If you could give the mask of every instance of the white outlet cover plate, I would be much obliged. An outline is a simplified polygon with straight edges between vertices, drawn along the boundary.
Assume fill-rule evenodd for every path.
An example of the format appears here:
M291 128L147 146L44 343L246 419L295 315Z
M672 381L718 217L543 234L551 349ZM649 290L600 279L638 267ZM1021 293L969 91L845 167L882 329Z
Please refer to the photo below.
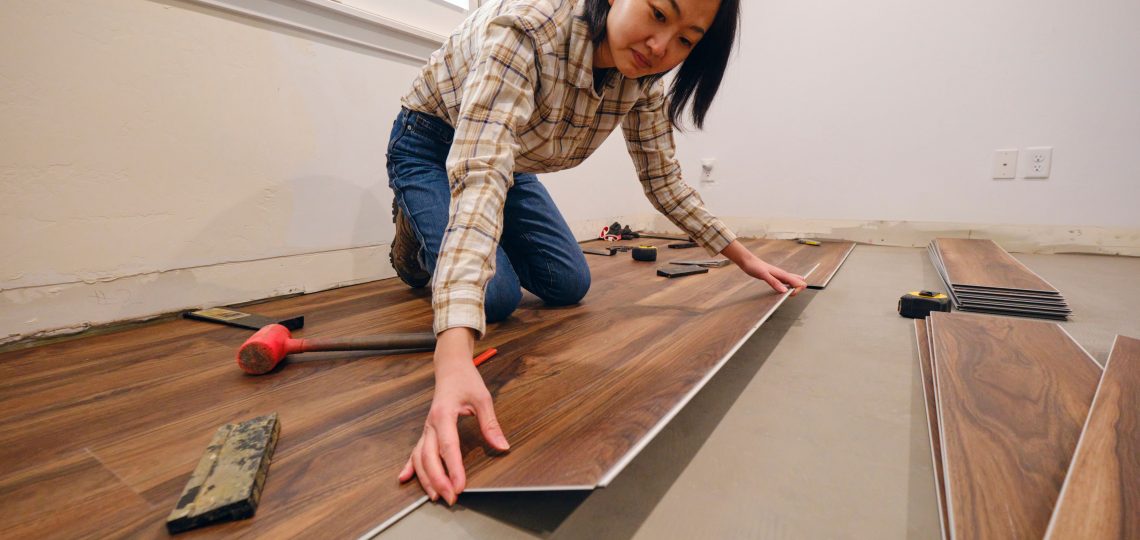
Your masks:
M1016 178L1016 172L1018 157L1018 149L999 149L994 152L993 173L993 179L997 180L1010 179Z
M1024 178L1029 179L1047 179L1050 175L1051 167L1052 147L1031 147L1025 149L1026 157L1026 165Z

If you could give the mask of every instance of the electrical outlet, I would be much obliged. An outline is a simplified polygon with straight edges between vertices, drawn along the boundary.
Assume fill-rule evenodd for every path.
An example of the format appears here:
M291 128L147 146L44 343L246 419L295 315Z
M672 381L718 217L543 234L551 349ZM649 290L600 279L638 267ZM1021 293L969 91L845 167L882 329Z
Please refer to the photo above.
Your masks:
M705 158L701 160L701 167L700 182L703 184L712 184L716 183L715 177L712 175L716 164L716 158Z
M1016 169L1018 158L1018 149L1000 149L995 151L994 155L993 170L993 179L1012 179L1016 178Z
M1052 147L1033 147L1031 148L1026 148L1027 158L1026 156L1028 166L1024 178L1031 179L1045 179L1050 176L1051 166Z

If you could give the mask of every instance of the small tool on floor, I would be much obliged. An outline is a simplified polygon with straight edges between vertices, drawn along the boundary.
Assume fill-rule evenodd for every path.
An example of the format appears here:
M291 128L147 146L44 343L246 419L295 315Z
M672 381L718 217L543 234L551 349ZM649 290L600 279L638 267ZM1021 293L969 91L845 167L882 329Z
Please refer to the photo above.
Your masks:
M280 424L276 412L268 415L237 423L226 424L218 429L192 474L177 503L166 522L168 533L174 534L214 523L251 518L256 511L268 473L269 466L280 432Z
M304 325L304 316L297 316L285 318L273 318L255 314L247 313L226 308L217 307L183 313L184 318L200 320L254 330L258 330L270 324L279 324L291 330L300 330Z
M656 247L643 245L633 248L632 253L632 258L637 261L648 262L656 261L658 251Z
M626 240L637 238L638 234L635 232L627 225L623 227L620 223L615 221L609 226L603 228L599 236L599 238L609 241Z
M821 242L813 240L805 239L797 239L797 243L816 247L821 246Z
M901 316L914 319L925 318L932 312L951 312L951 300L946 294L925 290L906 293L900 299L898 305L898 311Z
M483 363L491 358L497 354L497 349L493 348L490 348L474 358L473 361L475 367L479 367Z
M616 254L618 250L606 248L601 249L591 248L582 248L582 252L585 254L588 254L604 256L612 256Z
M732 262L728 259L708 259L706 260L683 260L671 261L671 264L682 265L699 266L709 268L718 268L726 266Z
M603 245L599 248L582 248L582 253L605 256L612 256L620 252L632 251L633 247L631 246L617 246Z
M686 249L698 247L698 244L695 242L683 242L679 243L668 244L667 247L671 249Z
M667 240L678 242L694 242L693 238L689 237L682 237L666 235L657 235L639 231L634 233L639 238L643 238Z
M675 267L662 267L657 269L657 275L668 278L675 278L690 275L708 273L708 268L697 266L677 266Z
M435 348L436 338L432 332L385 334L353 338L293 339L288 329L281 325L270 324L255 333L238 349L237 362L240 368L247 373L255 375L263 374L273 370L286 355L307 352L330 351L399 350L430 349Z

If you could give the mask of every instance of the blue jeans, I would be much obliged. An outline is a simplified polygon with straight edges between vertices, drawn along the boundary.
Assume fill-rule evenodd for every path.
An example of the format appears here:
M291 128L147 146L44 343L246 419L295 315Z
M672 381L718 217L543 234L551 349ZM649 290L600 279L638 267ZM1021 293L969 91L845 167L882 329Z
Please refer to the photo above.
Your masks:
M514 174L514 184L507 193L502 233L496 255L496 269L485 290L484 310L488 322L496 322L506 318L518 307L524 287L549 305L562 306L578 303L588 291L591 281L588 265L575 238L547 191L534 174ZM450 187L445 164L453 139L454 129L439 118L402 108L394 123L387 152L387 168L390 186L400 207L409 220L422 248L419 259L429 273L434 274L445 229L449 221Z

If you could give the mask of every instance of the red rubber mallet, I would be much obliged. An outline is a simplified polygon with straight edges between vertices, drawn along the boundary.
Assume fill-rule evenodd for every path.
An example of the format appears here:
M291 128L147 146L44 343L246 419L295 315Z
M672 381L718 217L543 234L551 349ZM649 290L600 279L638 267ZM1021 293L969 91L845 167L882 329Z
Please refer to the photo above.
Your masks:
M306 352L423 349L434 349L436 342L436 336L430 332L385 334L353 338L297 339L291 338L290 330L279 324L270 324L257 331L241 346L237 354L237 362L240 368L247 373L257 375L266 373L274 369L287 355Z

